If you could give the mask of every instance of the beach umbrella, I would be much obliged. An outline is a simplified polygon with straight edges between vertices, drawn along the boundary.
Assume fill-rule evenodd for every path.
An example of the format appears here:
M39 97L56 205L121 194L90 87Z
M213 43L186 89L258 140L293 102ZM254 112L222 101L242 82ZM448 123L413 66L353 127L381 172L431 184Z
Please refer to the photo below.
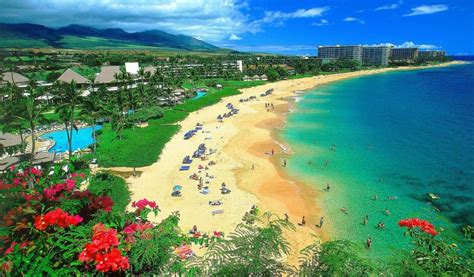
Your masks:
M180 191L182 188L182 186L180 185L176 185L173 187L173 191Z

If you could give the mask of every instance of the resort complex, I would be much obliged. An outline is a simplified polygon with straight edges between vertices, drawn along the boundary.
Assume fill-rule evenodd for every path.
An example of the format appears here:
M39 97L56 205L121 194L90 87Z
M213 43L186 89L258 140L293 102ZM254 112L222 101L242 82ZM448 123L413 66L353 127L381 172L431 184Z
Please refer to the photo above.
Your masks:
M318 7L318 3L275 1L126 1L7 1L0 2L0 276L474 276L473 242L474 124L474 66L469 56L453 53L472 53L472 30L467 27L474 14L471 5L398 1L391 2L334 0Z

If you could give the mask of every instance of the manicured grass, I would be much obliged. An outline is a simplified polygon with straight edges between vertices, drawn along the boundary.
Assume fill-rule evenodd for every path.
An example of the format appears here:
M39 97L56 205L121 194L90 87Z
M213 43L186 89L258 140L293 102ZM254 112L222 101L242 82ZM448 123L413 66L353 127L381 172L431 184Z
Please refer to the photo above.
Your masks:
M111 174L106 172L98 172L91 180L88 189L94 194L105 194L110 196L114 202L113 212L124 212L127 206L131 200L131 194L129 190L128 186L123 178Z
M163 116L162 118L149 120L149 123L152 124L160 125L167 124L173 124L183 120L187 117L189 113L184 111L172 109L168 109L164 111Z
M145 128L140 128L136 127L132 129L128 129L124 130L122 139L117 138L115 133L108 124L104 126L102 135L100 136L96 154L99 164L103 167L117 167L121 166L132 167L141 167L150 165L156 162L164 146L170 139L180 129L180 125L166 125L154 124L151 122L149 126Z

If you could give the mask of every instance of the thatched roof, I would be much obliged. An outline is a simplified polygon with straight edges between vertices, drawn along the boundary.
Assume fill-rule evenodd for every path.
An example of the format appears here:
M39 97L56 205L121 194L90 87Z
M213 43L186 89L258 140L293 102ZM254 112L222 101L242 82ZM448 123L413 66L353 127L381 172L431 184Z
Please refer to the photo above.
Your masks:
M144 72L146 73L150 73L151 75L155 74L156 70L157 69L153 66L148 66L144 68Z
M96 76L95 81L96 83L101 84L106 84L115 82L115 75L120 73L120 67L118 66L104 66L102 67L101 68L101 72Z
M29 80L29 79L22 75L18 73L12 72L4 72L2 78L2 82L9 83L13 83L13 81L17 84L23 84L28 82Z
M21 155L8 157L2 160L0 160L0 171L4 171L12 165L14 165L28 160L30 156L30 154L23 154ZM35 154L33 165L39 165L45 163L50 163L54 161L55 154L54 153L44 152L40 152Z
M8 147L17 145L21 144L21 139L19 135L15 135L10 133L0 133L0 146L4 147Z
M68 83L70 83L75 80L76 84L86 84L91 82L86 78L76 72L71 69L67 69L58 79L59 82Z

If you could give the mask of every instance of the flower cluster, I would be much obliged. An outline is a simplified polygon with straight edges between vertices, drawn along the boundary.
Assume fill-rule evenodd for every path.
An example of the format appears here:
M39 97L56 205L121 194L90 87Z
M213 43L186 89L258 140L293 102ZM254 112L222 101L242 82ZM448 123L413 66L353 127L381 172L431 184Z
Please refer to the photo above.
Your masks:
M82 222L83 218L78 215L70 215L66 212L58 208L55 210L47 213L43 215L39 215L35 217L34 227L38 230L43 231L47 229L50 226L56 225L61 228L65 228L71 226L75 226Z
M103 210L107 212L111 212L114 205L114 203L111 197L107 196L96 196L92 195L90 191L88 190L84 190L86 191L75 191L72 196L73 199L87 199L88 203L87 207L90 212L91 213L92 213L98 210Z
M406 227L410 229L415 228L419 228L424 232L431 235L435 236L437 233L434 227L434 225L427 221L416 218L408 218L410 219L400 220L399 222L399 226L402 227Z
M157 203L153 201L149 201L146 199L140 199L142 200L134 201L132 202L132 206L133 208L137 208L138 211L144 210L147 206L152 209L158 208L156 204Z
M54 185L48 188L44 189L43 194L45 198L46 199L50 201L56 201L63 197L65 192L71 193L75 188L76 186L74 181L70 179L66 179L65 183L59 184Z
M4 255L7 255L11 253L14 249L16 245L19 245L19 249L22 249L27 248L27 247L29 243L30 242L26 241L24 242L23 242L19 244L16 242L12 242L10 247L5 250Z
M93 228L92 242L85 245L83 250L79 255L78 260L84 263L94 262L96 269L101 272L113 272L128 269L130 267L128 258L122 255L121 251L117 248L119 245L119 241L116 230L108 227L101 223L98 223Z
M142 233L146 230L150 229L154 227L152 223L150 222L145 222L143 223L133 223L124 228L123 231L126 235L126 241L130 243L134 241L134 234L137 233L141 234Z

